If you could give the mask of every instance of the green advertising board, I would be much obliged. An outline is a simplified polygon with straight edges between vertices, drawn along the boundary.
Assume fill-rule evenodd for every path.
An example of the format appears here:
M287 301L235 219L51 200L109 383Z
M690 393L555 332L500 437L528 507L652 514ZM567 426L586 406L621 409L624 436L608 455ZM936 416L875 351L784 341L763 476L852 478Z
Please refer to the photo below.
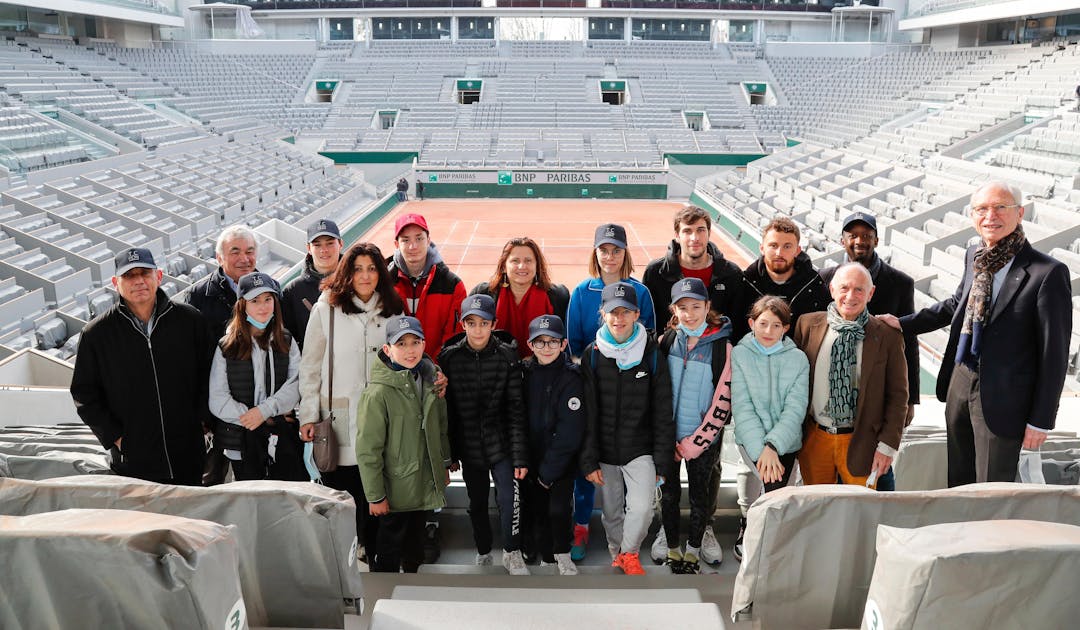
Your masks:
M748 92L752 94L762 94L766 93L768 87L767 83L743 83L744 89Z
M601 90L606 91L625 91L626 87L626 81L622 80L603 80L600 82Z
M456 81L457 91L477 91L482 89L482 80L478 79L459 79Z
M331 92L335 89L339 82L330 80L316 80L316 91L322 91Z

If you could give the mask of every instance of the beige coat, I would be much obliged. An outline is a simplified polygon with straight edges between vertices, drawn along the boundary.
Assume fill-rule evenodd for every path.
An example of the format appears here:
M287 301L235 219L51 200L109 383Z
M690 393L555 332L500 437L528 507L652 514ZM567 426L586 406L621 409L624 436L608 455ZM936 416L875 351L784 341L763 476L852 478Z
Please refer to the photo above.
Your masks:
M385 341L385 318L378 314L378 295L374 294L367 304L356 301L366 312L348 315L335 307L333 388L334 400L332 406L335 413L334 428L339 447L339 466L356 466L355 443L357 431L355 413L360 396L370 379L372 365L378 361L377 353ZM327 293L323 292L312 310L305 335L305 342L301 360L299 382L301 398L299 416L300 424L314 423L329 412L331 405L329 398L329 358L327 338L329 333L330 306L327 300Z

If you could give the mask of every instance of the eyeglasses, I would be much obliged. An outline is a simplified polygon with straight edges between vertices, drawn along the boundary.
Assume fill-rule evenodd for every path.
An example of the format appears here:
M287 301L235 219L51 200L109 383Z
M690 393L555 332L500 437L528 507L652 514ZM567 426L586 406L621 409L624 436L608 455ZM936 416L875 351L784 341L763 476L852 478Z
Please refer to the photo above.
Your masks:
M971 210L972 214L979 217L984 217L992 212L996 215L1002 215L1006 209L1019 207L1019 204L998 204L996 205L986 205L974 207Z
M530 346L536 350L540 350L545 348L552 349L556 349L560 347L562 343L562 339L552 339L545 341L537 339L530 342Z

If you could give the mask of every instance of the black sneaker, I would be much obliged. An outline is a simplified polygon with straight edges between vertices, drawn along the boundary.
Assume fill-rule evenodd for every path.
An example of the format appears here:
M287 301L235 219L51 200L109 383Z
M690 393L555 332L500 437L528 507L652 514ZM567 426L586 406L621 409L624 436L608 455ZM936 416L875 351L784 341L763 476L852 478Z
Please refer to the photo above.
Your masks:
M739 532L735 543L733 547L733 554L736 559L741 562L743 558L743 542L746 524L746 518L740 518L740 523Z
M663 564L669 568L672 574L685 574L685 564L683 560L669 556L664 560Z
M441 552L439 540L439 527L437 523L427 523L425 528L424 551L424 564L432 564L437 562L440 556Z
M699 561L695 560L693 561L684 559L681 563L682 567L681 574L690 575L695 575L699 574L700 570L700 566Z

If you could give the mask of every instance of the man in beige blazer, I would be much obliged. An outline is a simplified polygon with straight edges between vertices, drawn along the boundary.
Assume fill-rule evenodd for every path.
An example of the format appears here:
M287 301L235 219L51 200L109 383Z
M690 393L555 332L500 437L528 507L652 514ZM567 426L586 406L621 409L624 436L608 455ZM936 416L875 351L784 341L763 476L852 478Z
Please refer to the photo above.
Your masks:
M873 279L860 263L847 263L836 270L829 287L833 301L826 311L808 314L799 319L792 337L810 361L810 400L804 426L804 443L798 459L805 484L835 483L838 477L846 484L866 484L872 475L871 485L889 468L899 446L907 410L907 371L902 334L868 314L866 306L874 292Z

